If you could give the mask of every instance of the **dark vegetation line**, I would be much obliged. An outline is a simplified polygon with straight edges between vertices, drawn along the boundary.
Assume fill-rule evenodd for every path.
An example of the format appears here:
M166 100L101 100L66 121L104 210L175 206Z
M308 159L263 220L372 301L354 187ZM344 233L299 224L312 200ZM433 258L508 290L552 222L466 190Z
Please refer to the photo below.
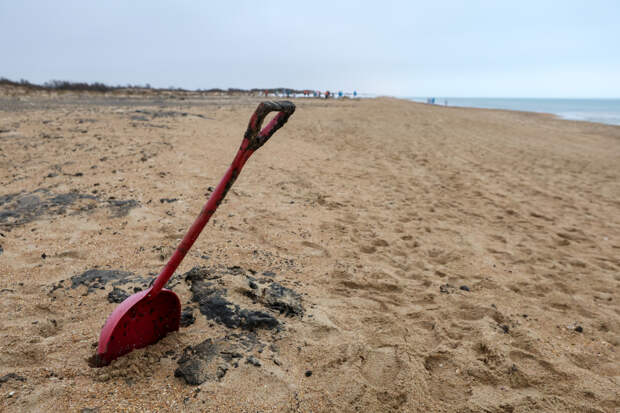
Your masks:
M302 90L298 90L290 88L262 88L244 89L234 88L222 89L218 88L190 90L181 88L152 88L148 83L144 85L133 85L129 84L125 86L118 85L112 86L99 82L90 83L84 82L74 82L63 80L51 80L42 84L36 84L24 79L18 81L14 81L0 76L0 86L9 86L25 88L30 90L53 91L82 91L107 92L124 89L136 89L160 91L201 92L243 93L258 93L263 92L288 94L303 93L313 89Z

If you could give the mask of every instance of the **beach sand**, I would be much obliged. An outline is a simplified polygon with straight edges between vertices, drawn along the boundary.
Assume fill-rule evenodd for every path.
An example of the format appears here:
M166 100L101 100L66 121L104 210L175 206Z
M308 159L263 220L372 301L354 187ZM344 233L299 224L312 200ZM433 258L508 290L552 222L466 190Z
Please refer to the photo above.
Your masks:
M172 279L172 289L180 296L187 326L150 347L136 351L101 369L88 366L102 326L117 304L109 300L148 286L172 252L230 163L259 99L246 97L56 95L33 94L0 97L0 410L10 412L91 411L398 412L612 412L620 410L620 127L561 120L542 114L431 106L389 98L332 101L296 99L297 110L287 125L251 158L237 182ZM266 313L272 324L251 327L243 323L243 311ZM232 321L209 313L214 295L225 300Z

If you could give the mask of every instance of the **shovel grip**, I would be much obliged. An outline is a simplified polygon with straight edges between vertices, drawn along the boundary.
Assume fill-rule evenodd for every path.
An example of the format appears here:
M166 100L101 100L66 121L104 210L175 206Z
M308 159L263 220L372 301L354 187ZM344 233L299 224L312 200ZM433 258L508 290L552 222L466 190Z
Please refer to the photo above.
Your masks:
M287 122L289 117L295 112L295 105L289 101L267 101L259 104L251 118L244 136L244 141L242 145L247 145L241 149L254 151L264 145L271 136ZM260 129L265 118L271 112L279 112L262 130Z

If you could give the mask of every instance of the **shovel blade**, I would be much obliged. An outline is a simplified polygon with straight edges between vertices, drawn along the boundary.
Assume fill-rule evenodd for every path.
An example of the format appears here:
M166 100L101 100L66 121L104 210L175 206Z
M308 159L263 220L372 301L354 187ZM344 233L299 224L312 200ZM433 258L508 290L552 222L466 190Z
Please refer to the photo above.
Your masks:
M102 329L94 362L98 366L105 366L115 359L135 349L141 348L154 343L158 341L168 333L179 329L181 307L179 299L175 293L164 288L154 297L148 297L150 289L130 296L119 305L110 316Z

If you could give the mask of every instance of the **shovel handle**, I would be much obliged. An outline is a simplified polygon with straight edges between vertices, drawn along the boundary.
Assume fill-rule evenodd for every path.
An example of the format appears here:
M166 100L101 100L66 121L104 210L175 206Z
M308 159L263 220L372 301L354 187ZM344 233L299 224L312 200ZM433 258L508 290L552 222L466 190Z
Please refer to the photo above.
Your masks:
M284 125L295 110L295 105L288 101L269 101L260 103L252 116L240 147L232 163L196 219L167 263L155 281L147 295L152 298L158 294L173 274L203 229L238 177L245 163L254 151L258 149L279 129ZM275 111L279 112L262 130L260 129L267 114Z
M267 101L259 104L259 105L250 119L247 129L244 136L244 141L242 145L246 144L248 150L254 151L261 147L272 135L286 123L288 119L295 111L295 105L289 101ZM260 129L265 118L269 113L275 111L279 112L262 130Z

